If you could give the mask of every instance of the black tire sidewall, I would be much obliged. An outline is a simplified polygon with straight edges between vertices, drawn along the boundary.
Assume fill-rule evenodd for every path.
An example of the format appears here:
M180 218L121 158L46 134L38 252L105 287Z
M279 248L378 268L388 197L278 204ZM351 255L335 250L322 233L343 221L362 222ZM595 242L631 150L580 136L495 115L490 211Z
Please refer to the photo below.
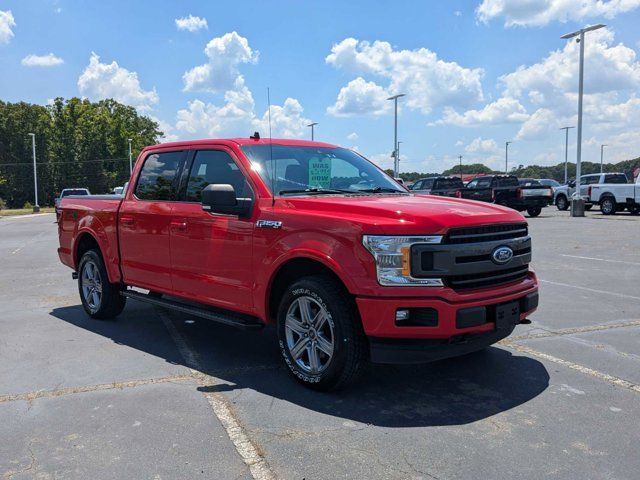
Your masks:
M527 212L530 217L536 217L541 214L542 208L540 207L531 207L527 209Z
M564 195L561 195L556 198L556 206L558 209L559 210L563 211L567 210L567 207L568 201ZM559 203L560 201L564 202L563 205L563 207L561 207Z
M608 197L601 201L601 212L605 215L610 215L614 214L616 210L616 206L614 200L609 197ZM610 208L608 210L606 207L606 203L610 204Z
M347 350L353 340L350 329L347 322L353 322L351 309L343 307L345 299L336 296L334 292L327 291L322 282L318 282L316 278L310 277L293 283L286 291L279 306L277 320L278 341L281 354L286 365L297 380L309 386L321 389L326 386L330 386L341 374L346 364L348 354ZM298 298L308 295L328 311L328 321L333 328L334 340L334 350L331 362L325 370L318 374L311 374L300 368L292 357L286 344L285 323L286 314L291 304Z
M121 312L125 302L125 298L120 296L118 285L111 284L102 257L98 251L94 250L89 250L83 254L78 266L78 289L83 307L86 313L91 317L97 319L107 319L112 318ZM99 309L94 312L91 311L84 297L82 290L82 273L85 265L88 261L92 261L96 265L102 284L102 295Z

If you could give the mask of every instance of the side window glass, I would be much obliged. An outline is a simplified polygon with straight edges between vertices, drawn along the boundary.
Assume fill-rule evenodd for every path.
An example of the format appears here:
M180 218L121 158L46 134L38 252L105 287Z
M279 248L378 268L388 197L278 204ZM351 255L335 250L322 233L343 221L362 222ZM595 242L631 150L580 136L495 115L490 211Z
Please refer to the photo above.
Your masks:
M432 179L428 179L430 180L426 180L423 182L422 189L432 189L434 185L434 180Z
M229 154L223 151L213 150L202 150L197 152L192 164L187 186L186 197L186 201L191 202L201 202L201 192L208 184L230 184L234 189L238 198L248 198L252 196L252 192L246 179L241 171L235 162Z
M477 187L478 181L479 180L473 180L467 184L467 188L474 189Z
M137 198L144 200L152 200L169 201L175 199L175 193L174 183L179 166L184 154L182 151L151 154L147 157L140 173L136 187L135 194Z

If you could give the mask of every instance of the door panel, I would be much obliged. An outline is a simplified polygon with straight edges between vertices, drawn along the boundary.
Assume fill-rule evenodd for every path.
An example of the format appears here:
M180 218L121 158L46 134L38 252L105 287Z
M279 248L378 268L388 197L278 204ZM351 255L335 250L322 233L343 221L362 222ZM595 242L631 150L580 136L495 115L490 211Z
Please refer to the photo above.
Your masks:
M174 203L170 228L170 240L173 287L175 294L193 300L249 313L253 310L253 292L254 276L252 272L252 243L254 224L252 218L240 218L234 215L213 214L203 211L199 202L201 189L211 183L232 184L238 197L247 197L253 195L245 177L228 150L198 150L192 157L189 176L184 189L182 201Z
M145 158L134 192L127 194L120 208L119 217L119 238L122 274L126 284L164 292L172 292L169 229L172 218L172 212L177 194L177 179L186 155L186 151L164 151L150 154Z

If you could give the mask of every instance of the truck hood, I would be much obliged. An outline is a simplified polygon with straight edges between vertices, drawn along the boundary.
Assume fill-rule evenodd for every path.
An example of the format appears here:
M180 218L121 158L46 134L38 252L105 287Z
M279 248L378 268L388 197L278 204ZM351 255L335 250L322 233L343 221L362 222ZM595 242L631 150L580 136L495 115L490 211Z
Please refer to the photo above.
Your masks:
M362 225L363 230L374 233L412 235L417 234L444 234L451 228L485 225L496 223L525 223L524 217L515 210L489 203L453 198L411 194L406 196L390 195L293 197L284 199L287 207L308 215L327 216L334 218L340 218Z

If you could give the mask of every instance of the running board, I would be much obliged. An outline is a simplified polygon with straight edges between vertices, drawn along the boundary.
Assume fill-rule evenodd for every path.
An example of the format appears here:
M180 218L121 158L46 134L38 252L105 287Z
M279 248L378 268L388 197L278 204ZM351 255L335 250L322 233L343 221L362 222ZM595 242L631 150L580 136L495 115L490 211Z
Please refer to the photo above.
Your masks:
M125 290L120 293L125 297L137 300L161 307L188 314L245 330L258 330L263 328L264 324L258 321L255 317L203 307L186 304L179 301L150 295L131 290Z

